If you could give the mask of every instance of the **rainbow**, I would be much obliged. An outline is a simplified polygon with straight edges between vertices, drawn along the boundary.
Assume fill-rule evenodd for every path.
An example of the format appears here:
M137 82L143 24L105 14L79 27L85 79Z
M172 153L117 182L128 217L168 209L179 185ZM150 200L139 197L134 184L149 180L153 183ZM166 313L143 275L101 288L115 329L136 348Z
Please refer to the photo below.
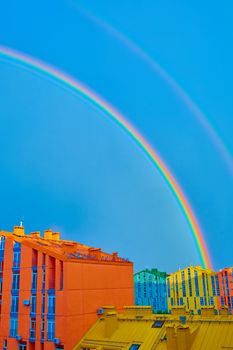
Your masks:
M199 256L202 266L206 268L212 268L210 257L202 231L197 219L183 191L173 175L165 163L158 154L146 140L127 119L120 114L117 110L106 102L103 98L99 96L84 85L75 79L54 67L35 58L29 56L25 54L3 46L0 46L0 58L19 64L23 67L52 80L63 87L67 88L83 97L93 105L102 111L122 129L126 132L129 136L138 146L156 167L175 197L182 211L191 230L192 234Z
M230 152L216 130L211 124L205 115L199 107L191 98L178 82L174 78L153 58L142 48L130 38L111 25L107 22L93 14L89 12L80 6L76 2L72 4L75 9L84 16L91 21L101 28L107 33L113 37L121 43L144 62L147 66L163 80L183 103L191 113L192 115L207 134L224 162L227 169L233 178L233 160L232 156Z

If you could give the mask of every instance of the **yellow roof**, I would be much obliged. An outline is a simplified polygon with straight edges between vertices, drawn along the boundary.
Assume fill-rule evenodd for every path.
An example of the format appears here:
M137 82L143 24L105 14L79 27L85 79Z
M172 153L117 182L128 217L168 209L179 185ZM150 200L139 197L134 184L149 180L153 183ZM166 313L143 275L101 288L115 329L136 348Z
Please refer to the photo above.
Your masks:
M117 314L114 310L104 309L104 314L86 334L84 338L72 349L75 350L87 349L110 350L115 350L120 349L129 350L133 344L140 345L139 350L210 350L233 349L233 316L225 314L223 315L214 315L214 309L210 308L203 310L203 315L195 316L184 314L180 316L180 310L174 310L174 314L170 315L158 315L152 314L152 310L147 307L129 307L121 314Z

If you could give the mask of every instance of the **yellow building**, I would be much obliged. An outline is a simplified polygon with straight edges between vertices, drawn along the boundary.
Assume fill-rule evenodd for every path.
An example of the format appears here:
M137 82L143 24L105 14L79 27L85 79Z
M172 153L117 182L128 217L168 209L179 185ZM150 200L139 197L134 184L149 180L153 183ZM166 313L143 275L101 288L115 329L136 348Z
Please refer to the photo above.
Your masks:
M201 315L191 315L187 313L184 307L179 307L172 310L172 314L163 315L153 314L151 307L143 307L125 307L123 314L117 314L113 308L103 308L103 314L90 330L86 334L82 340L72 350L210 350L233 349L233 316L228 314L228 310L223 310L221 315L216 315L214 311L214 307L206 307L201 309Z
M218 277L216 273L211 270L203 268L199 266L194 267L190 266L190 267L183 269L171 274L167 278L167 286L168 306L168 310L171 310L172 307L184 306L194 314L200 314L200 312L202 307L211 306L215 307L216 311L218 308L217 299L217 295L219 295L219 288Z

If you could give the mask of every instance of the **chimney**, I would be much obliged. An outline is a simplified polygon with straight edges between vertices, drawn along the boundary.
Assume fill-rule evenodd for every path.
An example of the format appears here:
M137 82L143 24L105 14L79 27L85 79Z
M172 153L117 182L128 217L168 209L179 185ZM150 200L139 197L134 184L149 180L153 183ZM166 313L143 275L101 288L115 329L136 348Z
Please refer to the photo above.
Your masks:
M44 239L48 240L52 240L52 230L50 229L46 230L44 232Z
M202 307L201 310L201 315L205 317L207 317L214 316L215 314L215 310L214 306L209 306L211 307Z
M58 232L52 232L52 239L58 241L60 240L60 233Z
M91 256L95 257L97 259L101 259L101 256L102 252L101 248L89 248L88 250L88 254Z
M175 330L175 326L170 325L166 327L167 343L167 350L177 350L177 344Z
M117 312L116 311L116 310L115 306L103 306L103 316L105 316L109 313Z
M16 235L20 236L24 236L24 227L22 226L14 226L14 231L12 232Z
M182 306L178 306L176 307L172 307L171 311L172 315L186 315L186 308Z
M118 258L118 252L113 252L112 255L114 261L116 261Z
M177 349L180 350L189 350L191 347L191 337L190 330L189 326L179 326L177 329Z
M222 306L220 310L220 312L221 316L229 316L229 311L227 306Z
M117 329L118 327L118 323L117 316L116 312L108 312L105 318L105 336L106 338L110 338Z
M34 232L31 232L30 235L34 238L39 238L40 236L40 232L38 231Z

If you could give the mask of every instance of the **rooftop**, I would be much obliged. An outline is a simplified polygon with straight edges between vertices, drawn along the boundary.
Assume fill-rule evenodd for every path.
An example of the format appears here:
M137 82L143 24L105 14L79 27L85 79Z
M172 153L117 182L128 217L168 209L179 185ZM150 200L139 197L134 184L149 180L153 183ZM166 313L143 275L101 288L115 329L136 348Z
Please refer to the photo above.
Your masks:
M125 264L131 264L128 259L120 258L117 252L110 254L102 251L101 248L94 248L74 241L66 240L61 240L59 232L53 232L51 229L45 230L43 236L42 236L40 232L33 232L26 234L23 226L14 226L13 232L0 231L0 236L4 236L9 238L24 245L28 246L39 251L64 261L69 261L76 262L84 260L90 262L112 263Z
M162 272L160 271L156 268L151 268L153 269L145 269L140 271L134 274L137 275L143 273L145 273L152 274L152 275L160 277L165 278L167 277L167 273L166 272Z
M202 308L202 315L195 316L187 314L184 308L178 308L174 309L171 315L154 315L150 307L125 307L123 314L116 314L114 307L103 307L103 315L87 333L83 339L73 348L73 350L90 349L99 349L103 350L107 349L142 350L208 350L233 349L233 315L227 315L227 310L223 309L222 315L215 315L213 307Z

